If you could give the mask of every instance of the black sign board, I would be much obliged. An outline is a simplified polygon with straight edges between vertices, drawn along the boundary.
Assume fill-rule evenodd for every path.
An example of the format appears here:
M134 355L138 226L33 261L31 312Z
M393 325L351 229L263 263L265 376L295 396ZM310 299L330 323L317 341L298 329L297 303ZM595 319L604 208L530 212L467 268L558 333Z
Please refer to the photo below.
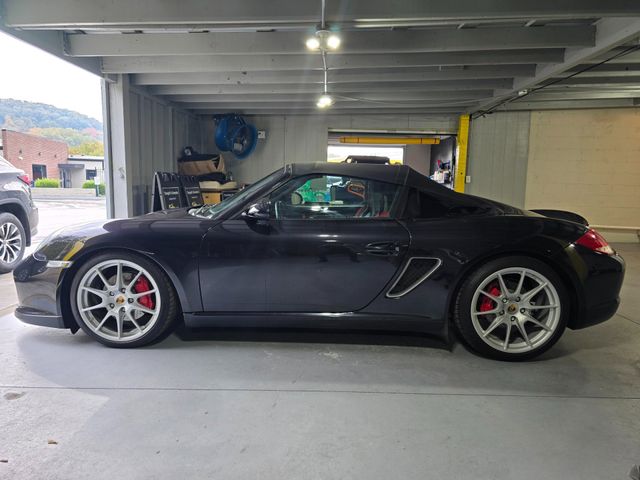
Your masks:
M198 179L196 176L181 175L179 178L181 184L181 188L183 199L184 206L193 207L198 206L204 203Z
M151 211L155 211L179 208L187 206L183 204L181 192L182 188L179 176L175 173L159 172L155 172L154 177L152 191Z

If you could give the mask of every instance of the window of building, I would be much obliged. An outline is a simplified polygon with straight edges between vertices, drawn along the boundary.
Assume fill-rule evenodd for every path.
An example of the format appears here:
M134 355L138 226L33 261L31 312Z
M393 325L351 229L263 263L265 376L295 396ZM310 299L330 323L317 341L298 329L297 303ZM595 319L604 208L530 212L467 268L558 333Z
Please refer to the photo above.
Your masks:
M86 175L86 179L87 181L91 180L95 180L96 176L96 169L88 169L85 171Z
M32 176L34 180L40 179L43 178L47 178L47 170L46 165L33 164L32 167Z

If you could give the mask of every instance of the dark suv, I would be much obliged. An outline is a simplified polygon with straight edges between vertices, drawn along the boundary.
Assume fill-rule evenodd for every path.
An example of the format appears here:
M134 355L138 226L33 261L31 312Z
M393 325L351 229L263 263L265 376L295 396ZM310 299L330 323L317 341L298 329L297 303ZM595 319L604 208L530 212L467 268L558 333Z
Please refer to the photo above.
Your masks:
M37 233L38 217L38 210L33 202L28 178L22 170L16 168L0 156L0 274L12 271L22 258L26 247L30 245L32 237Z

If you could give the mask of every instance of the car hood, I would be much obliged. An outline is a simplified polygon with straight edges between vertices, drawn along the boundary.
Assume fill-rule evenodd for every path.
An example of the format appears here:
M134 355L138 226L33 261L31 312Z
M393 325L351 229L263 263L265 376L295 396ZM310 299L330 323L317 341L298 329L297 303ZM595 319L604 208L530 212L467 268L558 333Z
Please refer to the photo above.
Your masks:
M131 218L94 221L68 226L56 231L42 241L34 254L48 260L70 260L78 253L88 248L103 247L109 247L118 248L124 245L134 247L139 246L141 250L148 250L147 245L162 234L175 230L188 231L201 236L212 226L212 222L208 219L191 215L188 208L177 209L155 212Z

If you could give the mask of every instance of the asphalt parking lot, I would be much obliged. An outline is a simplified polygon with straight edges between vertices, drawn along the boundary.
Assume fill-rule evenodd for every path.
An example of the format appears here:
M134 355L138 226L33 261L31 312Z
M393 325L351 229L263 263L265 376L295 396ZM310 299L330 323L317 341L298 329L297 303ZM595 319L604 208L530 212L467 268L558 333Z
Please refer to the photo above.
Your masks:
M0 314L0 478L23 479L191 478L418 479L430 478L529 479L624 479L640 454L640 245L615 245L627 260L628 270L618 314L605 324L580 331L568 331L555 348L536 361L514 365L478 358L457 344L452 350L384 343L373 337L360 345L312 334L300 342L280 335L225 338L221 335L193 336L186 341L174 335L156 346L133 350L107 349L83 335L21 324L7 307ZM99 214L100 205L42 204L43 237L56 217L70 223L89 220ZM2 291L11 284L10 276L2 276Z

